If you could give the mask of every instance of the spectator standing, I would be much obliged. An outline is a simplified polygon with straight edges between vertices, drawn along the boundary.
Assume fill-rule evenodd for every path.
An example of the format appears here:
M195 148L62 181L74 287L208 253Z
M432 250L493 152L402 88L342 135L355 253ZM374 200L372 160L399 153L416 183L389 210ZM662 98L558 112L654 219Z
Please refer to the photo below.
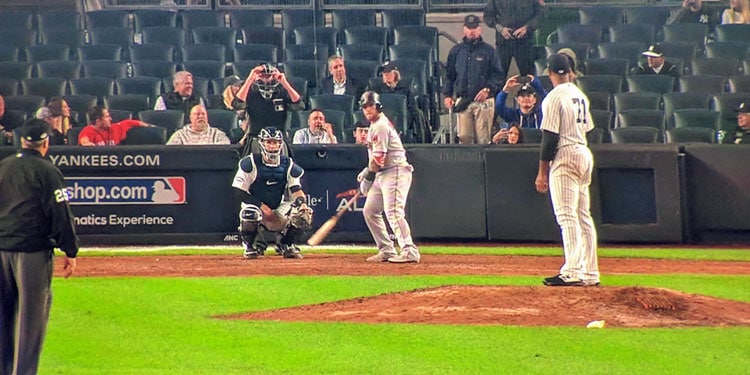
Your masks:
M13 130L24 125L24 119L6 108L4 99L2 95L0 95L0 135L3 135L0 139L0 145L4 144L9 145L13 145Z
M288 81L286 75L270 64L262 64L253 68L237 93L237 98L246 102L246 116L248 123L247 130L244 137L240 142L245 145L242 156L251 153L260 153L260 146L258 139L261 130L270 127L284 129L287 119L288 112L301 109L302 105L300 95ZM287 142L283 142L282 149L282 155L289 155Z
M479 17L472 15L465 16L463 29L464 37L461 43L453 47L449 52L446 65L446 80L443 90L445 106L458 113L458 132L459 142L463 144L489 144L491 139L491 129L494 113L494 97L502 74L496 58L494 48L481 39L481 27Z
M359 83L356 79L347 76L344 58L338 55L334 55L328 58L328 70L330 74L326 77L322 79L320 83L321 93L324 94L349 95L359 98L363 90L363 85Z
M671 18L667 22L667 24L682 23L699 23L709 25L709 29L713 29L714 20L713 17L714 12L703 6L703 0L683 0L681 9Z
M544 1L540 0L488 0L484 10L484 21L486 25L496 30L496 38L497 54L501 61L502 71L507 74L514 56L521 75L532 74L534 57L533 52L533 32L538 28L543 16L544 6Z
M42 120L32 119L21 127L21 151L0 161L0 209L0 312L2 316L0 327L0 374L36 374L47 326L52 298L51 287L54 264L54 247L60 248L64 252L63 273L66 278L73 274L76 267L76 258L79 248L74 226L73 215L69 207L67 186L59 169L45 157L49 149L49 125Z
M571 78L574 82L577 77L581 77L584 75L581 71L577 69L577 56L575 52L570 48L562 48L557 51L557 53L562 54L568 57L572 69ZM544 68L542 75L547 76L549 75L548 68Z
M495 102L495 114L506 122L515 122L519 123L521 127L532 128L541 128L542 115L541 110L538 105L539 98L545 96L546 92L540 81L535 77L531 75L524 77L516 75L507 80L503 88L497 95ZM506 104L508 95L510 91L518 89L514 101L518 107L507 107Z
M740 144L750 144L750 101L745 101L740 103L738 107L735 111L738 112L738 117L737 121L738 125L734 132L734 135L731 143Z
M154 110L179 110L184 112L184 124L190 123L190 111L192 107L199 104L205 107L205 103L203 99L196 95L194 91L193 75L187 71L177 71L173 78L174 91L159 96L154 106Z
M168 145L207 145L230 144L230 140L222 130L210 126L208 120L208 115L206 109L200 105L196 105L191 109L190 116L191 123L174 132L166 143Z
M721 17L721 24L750 24L750 4L748 0L729 0L729 8L724 10Z
M225 78L223 82L224 86L224 90L222 94L222 104L224 109L233 111L237 114L239 122L239 128L232 128L229 135L231 143L237 143L242 137L247 130L248 124L246 113L246 103L241 99L236 96L244 82L236 74Z
M41 120L45 121L48 125L50 129L49 138L49 142L50 146L57 145L63 145L67 143L66 137L62 134L62 116L54 116L51 110L47 107L40 107L35 114L35 118Z
M293 140L293 144L337 144L338 142L336 137L333 132L333 124L326 122L325 115L322 109L316 108L309 113L308 120L308 127L297 130L294 135Z
M650 45L648 49L641 54L647 58L647 66L640 64L634 69L634 74L644 74L669 75L677 79L679 78L680 74L679 68L675 65L667 61L664 55L663 48L658 44Z
M542 111L545 115L542 125L543 132L538 173L535 182L535 189L541 193L549 192L555 216L561 231L565 261L558 274L544 279L543 284L549 286L599 286L599 278L597 251L597 233L590 211L590 195L589 191L594 163L593 156L587 145L586 133L594 128L587 97L570 79L571 68L567 57L561 54L552 54L548 60L551 81L554 87L542 102Z
M137 120L124 120L116 123L112 123L112 118L107 109L100 106L94 106L89 110L88 115L92 124L88 125L81 130L78 137L78 146L115 146L122 142L126 137L127 131L136 126L149 126L145 123Z

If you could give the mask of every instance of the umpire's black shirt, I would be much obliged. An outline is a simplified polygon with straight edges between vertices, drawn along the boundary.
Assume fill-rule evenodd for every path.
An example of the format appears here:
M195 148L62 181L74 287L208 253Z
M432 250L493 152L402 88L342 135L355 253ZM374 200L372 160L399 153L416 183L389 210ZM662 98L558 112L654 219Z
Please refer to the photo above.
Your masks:
M46 159L36 150L25 149L0 161L0 251L24 252L49 251L58 246L70 259L76 257L78 250L78 242L73 223L73 216L68 203L68 195L62 173L53 163Z

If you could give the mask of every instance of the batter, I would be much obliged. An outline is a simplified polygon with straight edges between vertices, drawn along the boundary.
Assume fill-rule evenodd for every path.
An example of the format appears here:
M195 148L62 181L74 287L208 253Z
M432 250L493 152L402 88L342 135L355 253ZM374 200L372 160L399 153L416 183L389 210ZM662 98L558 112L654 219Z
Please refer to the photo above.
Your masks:
M559 274L543 280L543 284L549 286L599 286L599 276L597 254L597 234L590 212L590 202L589 189L593 167L593 157L587 145L586 133L594 128L589 109L589 100L570 80L571 69L568 58L561 54L553 54L548 61L551 82L554 87L542 102L542 111L544 115L541 126L543 133L538 174L535 182L536 190L543 193L549 189L557 222L561 229L565 259Z
M378 253L368 258L368 262L418 263L421 257L418 249L413 242L409 225L405 218L405 209L408 193L411 185L413 168L406 159L406 153L398 133L392 123L382 112L382 106L378 94L372 91L366 91L359 102L365 117L370 123L370 129L367 138L369 164L358 178L361 190L367 197L363 212L364 219L378 247ZM393 240L389 237L383 215L387 218L401 252L397 254Z

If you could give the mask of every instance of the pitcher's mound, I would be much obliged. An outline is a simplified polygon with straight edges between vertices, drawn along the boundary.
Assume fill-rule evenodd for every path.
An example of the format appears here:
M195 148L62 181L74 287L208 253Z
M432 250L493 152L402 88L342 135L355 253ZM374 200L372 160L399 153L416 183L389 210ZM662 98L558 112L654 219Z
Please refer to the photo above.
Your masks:
M496 286L444 286L298 307L233 315L222 317L233 319L299 321L325 321L371 323L469 324L474 325L561 326L577 326L582 327L595 320L605 320L607 327L676 327L699 326L750 326L750 304L663 289L638 287L540 287Z

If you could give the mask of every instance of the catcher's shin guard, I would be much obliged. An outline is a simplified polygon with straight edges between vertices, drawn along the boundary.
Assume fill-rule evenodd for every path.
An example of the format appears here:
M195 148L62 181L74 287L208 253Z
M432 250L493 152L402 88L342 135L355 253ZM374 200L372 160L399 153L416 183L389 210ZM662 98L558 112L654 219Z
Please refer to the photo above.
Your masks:
M240 219L240 224L238 228L239 234L245 250L243 255L247 258L256 258L259 254L254 243L258 234L259 224L262 219L262 211L258 207L251 205L242 208L239 215Z

